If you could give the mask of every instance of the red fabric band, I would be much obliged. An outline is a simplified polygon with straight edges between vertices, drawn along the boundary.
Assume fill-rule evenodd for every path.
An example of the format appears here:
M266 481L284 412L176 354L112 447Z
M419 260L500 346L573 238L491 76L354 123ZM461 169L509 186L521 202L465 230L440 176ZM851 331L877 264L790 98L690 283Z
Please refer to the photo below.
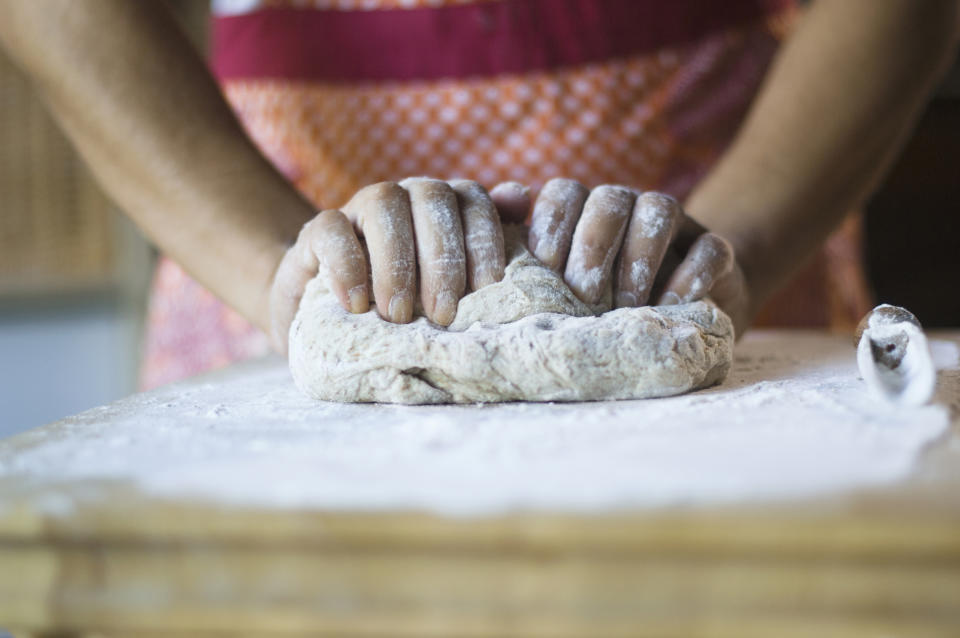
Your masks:
M793 0L593 0L502 0L428 9L341 11L302 9L267 9L239 15L216 17L213 22L212 67L219 79L266 78L344 82L461 78L536 71L584 64L640 54L679 44L787 8Z

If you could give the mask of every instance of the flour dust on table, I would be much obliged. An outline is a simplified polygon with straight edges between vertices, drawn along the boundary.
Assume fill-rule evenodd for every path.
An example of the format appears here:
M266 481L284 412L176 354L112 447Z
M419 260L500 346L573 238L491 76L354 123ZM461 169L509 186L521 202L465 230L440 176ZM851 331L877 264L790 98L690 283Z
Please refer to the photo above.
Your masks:
M742 340L727 380L715 388L654 401L414 406L317 402L294 388L286 362L278 357L242 365L129 398L23 434L0 449L0 512L11 503L2 486L30 484L38 507L53 515L69 515L82 499L112 499L115 493L97 485L124 485L151 497L238 506L336 511L427 511L444 515L498 515L513 511L602 512L660 507L782 501L899 482L909 475L924 449L950 428L950 405L960 406L957 340L932 345L948 349L949 370L942 372L934 406L893 406L877 401L859 378L848 336L754 331Z
M582 401L663 397L706 387L723 380L731 365L734 336L731 320L711 302L700 302L671 306L610 309L609 297L593 308L580 301L558 275L526 251L522 228L507 226L504 232L509 263L503 280L466 295L459 303L456 319L448 329L435 325L422 316L407 324L394 324L380 319L375 310L355 315L343 309L320 275L309 284L289 334L289 366L298 387L308 395L320 400L417 404L522 401Z

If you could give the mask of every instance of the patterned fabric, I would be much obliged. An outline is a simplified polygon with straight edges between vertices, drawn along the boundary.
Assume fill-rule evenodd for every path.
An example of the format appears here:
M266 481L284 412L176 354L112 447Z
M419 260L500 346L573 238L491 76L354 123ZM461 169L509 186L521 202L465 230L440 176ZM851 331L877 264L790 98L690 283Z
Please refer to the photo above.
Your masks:
M519 180L536 189L553 176L573 177L587 184L620 183L668 192L682 200L724 150L742 120L775 51L796 14L788 3L730 0L718 28L707 29L701 2L646 0L552 0L539 23L529 13L539 0L261 0L218 0L215 5L213 68L242 123L262 152L319 208L341 206L357 189L374 182L414 175L473 178L488 186L504 180ZM265 337L185 275L173 262L164 259L159 263L150 311L143 384L151 387L268 350ZM855 321L863 309L847 295L829 295L823 273L846 272L845 287L859 281L853 229L816 263L821 266L805 287L801 308L812 325ZM351 54L358 80L346 81L342 65L300 59L306 51L322 47L314 37L332 16L355 25L357 40L370 42ZM483 52L460 51L456 33L468 39L477 28L477 15L491 20L500 46L516 51L530 70L516 73L517 57L476 60ZM396 42L395 56L381 56L382 40L364 36L364 28L380 34L387 15L392 25L402 16L412 30L424 29L419 42ZM665 28L626 32L615 23L639 8L648 7ZM424 65L422 75L394 59L423 59L424 39L447 55L443 68ZM509 21L542 25L536 51L522 50L533 38ZM571 47L565 35L576 21L582 23L581 36L595 44ZM674 35L677 41L665 46L659 39L689 23L692 36ZM606 41L599 37L603 29L626 33ZM468 71L453 77L432 77L451 68ZM272 42L262 57L252 45ZM628 47L634 53L595 59ZM377 79L385 73L397 74L400 79Z
M776 43L766 33L724 34L690 50L662 53L654 58L612 62L587 68L482 81L442 81L386 87L319 86L263 80L236 80L225 84L225 92L253 139L273 163L318 206L339 206L364 184L410 175L469 176L489 185L508 178L539 187L552 176L571 176L593 185L606 182L633 184L684 195L712 162L733 131ZM699 73L708 75L722 66L738 83L716 87L718 95L691 91Z

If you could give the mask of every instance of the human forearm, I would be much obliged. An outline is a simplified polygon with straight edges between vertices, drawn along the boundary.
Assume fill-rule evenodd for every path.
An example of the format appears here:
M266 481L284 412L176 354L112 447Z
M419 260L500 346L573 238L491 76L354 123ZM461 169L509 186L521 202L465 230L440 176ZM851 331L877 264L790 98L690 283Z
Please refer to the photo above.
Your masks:
M151 239L218 295L263 328L269 324L267 299L271 279L287 245L313 213L311 206L267 163L246 138L202 63L159 3L110 0L32 2L9 0L0 3L0 40L32 78L50 108L108 193L130 214Z
M819 245L847 211L861 203L883 173L921 109L944 64L950 60L956 35L957 7L953 0L883 0L816 0L779 57L747 121L731 148L686 202L689 213L733 243L750 285L754 309Z

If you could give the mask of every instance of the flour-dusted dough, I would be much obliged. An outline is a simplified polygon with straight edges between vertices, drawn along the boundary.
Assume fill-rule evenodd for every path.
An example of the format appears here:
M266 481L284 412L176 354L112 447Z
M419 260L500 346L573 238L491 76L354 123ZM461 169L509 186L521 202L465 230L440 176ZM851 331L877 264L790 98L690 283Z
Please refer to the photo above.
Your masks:
M647 398L674 395L711 385L723 380L731 365L734 336L731 319L709 302L659 307L623 308L596 315L578 300L557 274L545 267L526 250L521 230L509 227L504 229L509 263L503 280L464 297L459 304L456 319L447 330L421 317L404 326L383 321L373 310L358 316L343 310L320 276L309 283L289 335L289 361L294 380L303 392L318 399L346 402L377 402L415 404L520 401L570 401Z

